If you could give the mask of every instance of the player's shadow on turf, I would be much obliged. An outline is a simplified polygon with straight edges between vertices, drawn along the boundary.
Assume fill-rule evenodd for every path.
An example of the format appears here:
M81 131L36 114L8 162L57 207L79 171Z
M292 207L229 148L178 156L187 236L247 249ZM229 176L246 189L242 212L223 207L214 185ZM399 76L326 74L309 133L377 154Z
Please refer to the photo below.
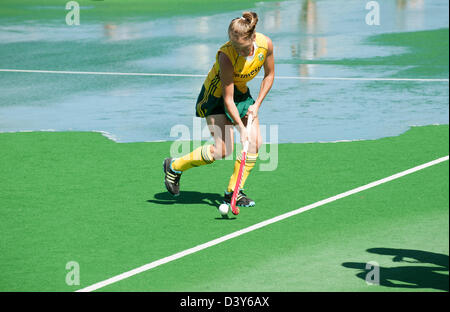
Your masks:
M193 191L180 191L180 195L175 197L167 192L158 193L154 195L154 199L147 200L147 202L164 205L185 204L204 204L212 206L216 208L223 202L223 196L215 193L204 193Z
M372 248L367 250L368 252L381 255L393 256L392 261L398 263L416 264L417 265L409 265L393 267L379 267L379 285L387 287L406 288L412 289L419 288L424 288L449 291L449 275L447 275L449 270L449 256L447 255L417 250L384 248ZM362 271L355 275L365 281L368 274L372 269L366 269L366 263L348 262L342 264L345 268L359 269ZM428 264L425 266L421 266L417 264Z

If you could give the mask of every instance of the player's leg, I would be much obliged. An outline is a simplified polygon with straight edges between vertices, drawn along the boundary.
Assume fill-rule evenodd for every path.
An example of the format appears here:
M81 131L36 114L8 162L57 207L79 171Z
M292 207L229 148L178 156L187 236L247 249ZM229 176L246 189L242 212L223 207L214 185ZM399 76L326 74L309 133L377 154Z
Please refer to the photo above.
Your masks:
M167 189L172 195L177 196L179 195L179 183L182 173L192 168L213 163L215 160L213 153L212 145L204 145L197 148L191 152L181 157L176 159L172 158L166 158L164 161L165 183Z
M213 138L215 143L211 147L211 152L215 160L224 158L229 155L233 152L234 144L233 126L229 119L227 118L225 114L218 114L214 115L210 115L206 118L207 120L208 127Z
M248 153L258 154L258 152L262 144L262 138L260 130L259 118L258 117L254 118L253 117L252 127L249 134L249 140L250 138ZM244 125L247 126L247 124L248 120L246 116L243 120Z
M211 144L200 147L178 159L170 158L166 158L164 161L165 185L168 191L175 196L179 195L179 184L180 178L183 172L194 167L210 164L215 160L213 153L214 153L214 149ZM223 107L221 112L220 98L216 98L210 94L210 89L212 85L208 86L208 91L203 84L195 106L196 116L203 118L212 115L223 113Z
M177 159L170 158L166 158L164 162L165 184L168 191L175 196L179 195L179 182L182 173L194 167L197 167L213 163L216 159L220 159L230 154L233 149L232 123L224 115L218 114L216 115L210 115L206 117L209 130L214 139L215 143L214 145L206 144L197 148L193 151Z
M217 159L223 158L232 152L233 148L232 123L222 114L216 114L214 115L210 115L206 117L207 122L211 135L214 139L215 145L206 144L196 149L192 152L184 156L173 161L172 168L174 171L183 172L192 168L213 163Z

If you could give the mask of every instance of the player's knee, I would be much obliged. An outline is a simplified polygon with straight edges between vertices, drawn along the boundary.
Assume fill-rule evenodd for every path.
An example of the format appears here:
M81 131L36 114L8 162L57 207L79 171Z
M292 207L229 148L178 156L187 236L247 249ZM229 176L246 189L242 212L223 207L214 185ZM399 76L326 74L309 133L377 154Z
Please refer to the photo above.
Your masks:
M226 146L225 144L216 144L214 147L214 154L213 154L215 159L221 159L226 157L232 153L233 149L231 146L231 148Z
M254 145L253 146L255 151L258 152L263 144L262 141L262 139L261 138L257 138L255 141Z
M232 154L233 150L233 146L228 146L230 147L225 147L224 153L223 154L223 158L224 158Z

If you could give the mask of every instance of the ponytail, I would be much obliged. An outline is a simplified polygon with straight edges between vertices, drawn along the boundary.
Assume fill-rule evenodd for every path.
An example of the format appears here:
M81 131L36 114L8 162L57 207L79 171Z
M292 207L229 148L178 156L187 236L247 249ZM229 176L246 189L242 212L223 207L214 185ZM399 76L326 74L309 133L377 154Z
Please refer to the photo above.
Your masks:
M237 37L247 39L251 39L255 32L256 25L258 21L258 17L256 13L247 11L242 14L242 17L236 18L232 20L229 26L228 31L229 36Z

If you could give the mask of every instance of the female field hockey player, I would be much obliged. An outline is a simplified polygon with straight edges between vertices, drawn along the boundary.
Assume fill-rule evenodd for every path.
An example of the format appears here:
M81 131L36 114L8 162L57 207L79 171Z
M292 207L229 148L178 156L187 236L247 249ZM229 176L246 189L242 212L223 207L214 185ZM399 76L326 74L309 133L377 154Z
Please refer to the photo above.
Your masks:
M216 55L216 61L209 73L203 85L196 104L196 116L206 119L211 134L215 141L214 145L205 145L180 158L168 158L164 160L165 183L167 190L174 196L179 195L180 178L182 173L194 167L210 164L231 154L234 146L233 125L239 130L242 143L250 139L248 152L239 193L237 197L236 205L242 207L254 206L255 202L242 191L244 184L255 164L262 141L259 125L258 111L264 99L273 85L274 75L274 66L273 47L271 39L260 33L254 32L259 17L253 12L244 12L242 16L231 21L228 30L229 41L220 48ZM259 94L255 102L246 84L257 75L261 68L264 68L264 78L261 85ZM241 161L238 156L234 166L234 171L230 179L224 198L224 203L230 203L237 178ZM247 134L246 124L249 114L253 114L253 122L251 128Z

